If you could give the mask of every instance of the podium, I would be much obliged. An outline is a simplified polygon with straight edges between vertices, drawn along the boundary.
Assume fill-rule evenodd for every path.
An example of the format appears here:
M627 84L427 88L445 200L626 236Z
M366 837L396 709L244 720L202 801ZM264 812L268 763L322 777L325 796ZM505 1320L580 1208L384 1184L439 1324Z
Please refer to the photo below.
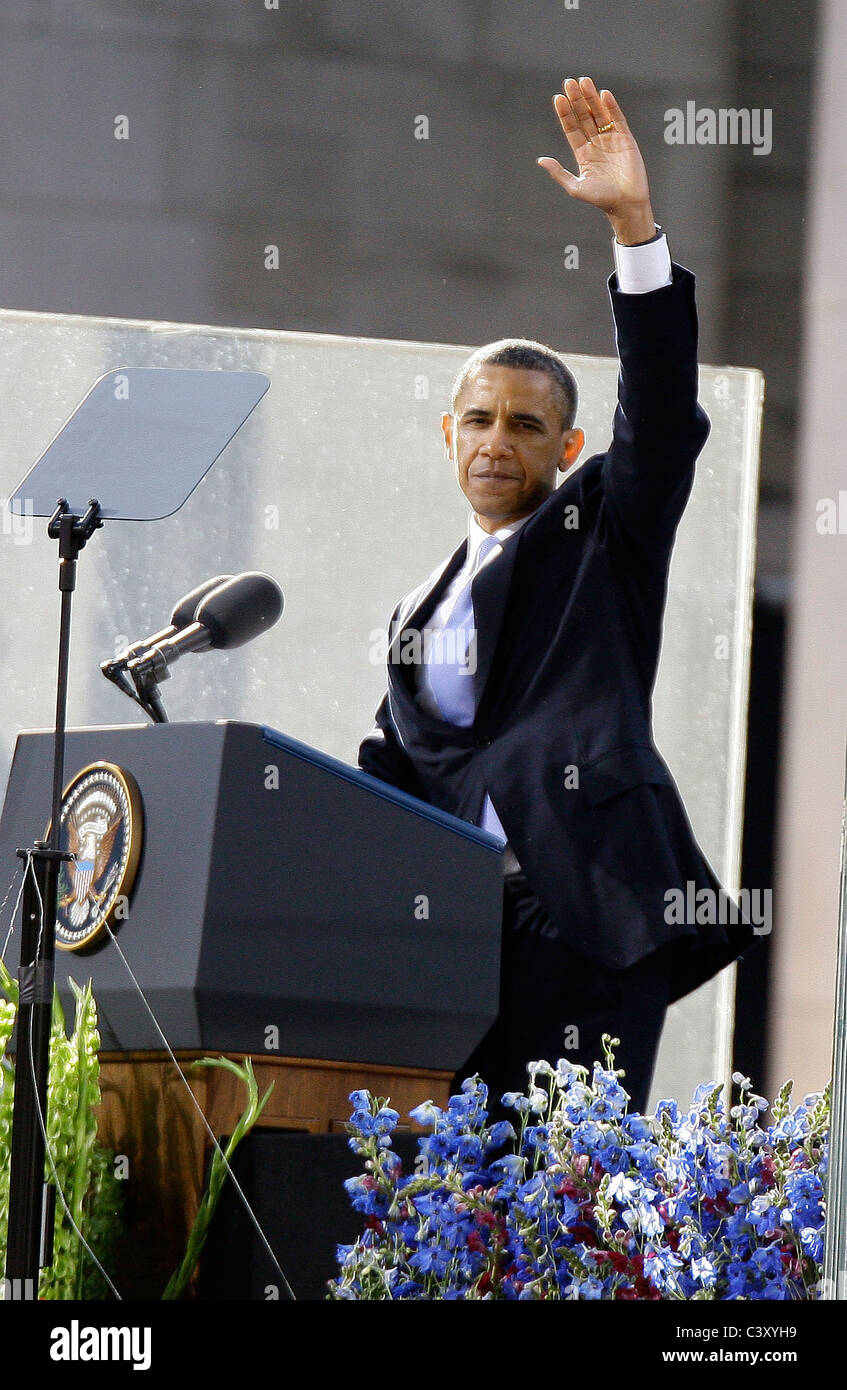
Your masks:
M70 1003L69 977L92 980L101 1029L101 1140L130 1159L129 1224L166 1277L180 1251L202 1183L207 1139L126 968L129 964L180 1064L207 1054L251 1055L262 1090L272 1077L276 1087L260 1124L315 1134L342 1131L351 1090L364 1086L390 1098L402 1115L426 1098L445 1102L452 1074L478 1043L497 1013L502 886L501 846L494 837L272 729L238 721L69 729L65 757L66 786L83 769L104 761L131 775L141 794L143 833L139 864L125 918L112 926L126 964L107 935L82 951L56 951L56 981L64 1001ZM16 848L44 835L53 733L28 730L18 736L0 827L0 860L13 872ZM193 1085L216 1135L230 1133L244 1102L228 1073L207 1070Z
M499 842L484 832L274 731L250 724L225 722L69 730L65 779L99 760L115 764L134 775L143 799L144 838L139 869L126 920L116 923L116 937L173 1049L211 1049L450 1069L460 1065L496 1015L499 984L499 930L502 888ZM162 1046L119 956L107 939L85 951L57 955L57 981L91 976L106 1050L145 1050ZM52 734L19 734L0 829L0 862L14 867L16 848L44 832L44 788L48 786Z

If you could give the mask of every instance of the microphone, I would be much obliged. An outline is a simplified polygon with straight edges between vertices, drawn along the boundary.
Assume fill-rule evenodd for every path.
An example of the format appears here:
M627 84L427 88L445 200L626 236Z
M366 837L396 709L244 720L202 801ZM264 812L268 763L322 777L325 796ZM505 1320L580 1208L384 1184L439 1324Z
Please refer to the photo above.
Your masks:
M204 597L223 583L232 578L232 575L218 575L201 583L177 602L172 611L169 626L144 639L132 643L114 658L101 662L100 668L104 676L128 694L135 694L124 673L131 659L142 654L153 646L174 636L192 622L197 608Z
M186 653L214 649L230 649L244 644L275 624L282 614L284 603L281 587L271 577L260 572L246 572L226 580L206 594L197 607L193 621L176 633L153 644L142 654L130 660L127 667L140 694L150 686L169 677L168 666Z

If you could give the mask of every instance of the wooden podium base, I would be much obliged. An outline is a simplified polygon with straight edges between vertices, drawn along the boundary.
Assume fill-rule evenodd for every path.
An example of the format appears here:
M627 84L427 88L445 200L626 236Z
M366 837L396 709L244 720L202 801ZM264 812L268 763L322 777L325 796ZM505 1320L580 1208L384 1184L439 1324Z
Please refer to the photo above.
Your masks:
M227 1069L190 1066L207 1053L181 1052L176 1054L184 1082L165 1053L101 1053L98 1138L116 1154L116 1171L125 1175L124 1235L120 1244L115 1282L124 1298L158 1299L182 1255L203 1189L212 1142L186 1090L186 1081L217 1139L230 1134L246 1105L246 1091ZM260 1053L251 1058L261 1097L272 1081L275 1087L256 1126L302 1133L343 1133L350 1114L349 1093L360 1088L387 1099L400 1115L400 1128L415 1129L407 1114L427 1098L444 1107L450 1094L451 1073L371 1065L278 1057ZM225 1054L242 1063L242 1054Z

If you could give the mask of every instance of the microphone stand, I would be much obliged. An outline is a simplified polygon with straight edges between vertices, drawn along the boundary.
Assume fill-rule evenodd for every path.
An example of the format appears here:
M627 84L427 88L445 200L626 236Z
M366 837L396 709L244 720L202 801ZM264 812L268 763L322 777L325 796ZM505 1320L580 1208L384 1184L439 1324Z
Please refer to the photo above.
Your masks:
M157 687L153 685L146 689L143 696L139 696L139 702L149 715L153 723L168 723L168 717L165 710Z
M195 612L201 602L216 588L232 579L233 575L223 574L207 580L178 601L172 612L169 626L145 640L131 644L121 655L101 662L100 668L103 675L143 709L153 722L164 723L168 720L154 680L148 684L147 679L140 679L135 659L186 628L193 622Z
M169 722L156 687L146 691L134 688L126 675L124 666L113 661L105 661L101 663L101 672L125 694L141 707L153 722L162 723Z
M102 522L99 501L91 499L82 518L69 513L67 499L61 498L47 526L48 537L58 541L61 603L50 834L49 844L36 839L31 849L17 849L17 856L31 861L23 889L14 1105L10 1165L10 1184L6 1279L12 1281L12 1298L37 1299L39 1268L51 1262L55 1191L44 1182L46 1104L54 972L55 930L59 864L76 856L60 849L62 799L72 601L79 553Z
M129 667L135 686L135 691L130 693L132 698L144 709L154 723L164 723L169 721L159 693L158 684L159 677L150 669L146 668L143 676L137 669L133 669L136 665L134 660Z

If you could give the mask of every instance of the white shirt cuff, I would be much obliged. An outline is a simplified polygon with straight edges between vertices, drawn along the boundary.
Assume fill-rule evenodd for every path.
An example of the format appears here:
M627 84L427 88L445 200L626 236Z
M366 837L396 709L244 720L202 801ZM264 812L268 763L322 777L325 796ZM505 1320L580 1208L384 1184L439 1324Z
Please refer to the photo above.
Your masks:
M656 240L634 246L624 245L612 240L619 291L626 294L638 294L647 293L672 283L671 261L666 237L663 232Z

